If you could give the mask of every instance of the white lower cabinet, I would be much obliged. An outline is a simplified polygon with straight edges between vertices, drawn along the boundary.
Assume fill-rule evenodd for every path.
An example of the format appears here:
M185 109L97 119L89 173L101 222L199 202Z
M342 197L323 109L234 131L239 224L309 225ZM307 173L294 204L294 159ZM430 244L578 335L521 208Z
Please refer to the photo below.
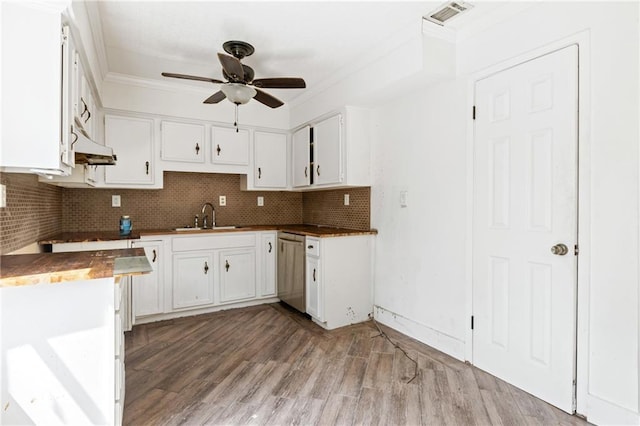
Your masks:
M314 318L320 321L324 321L323 311L321 305L322 296L321 292L322 288L320 284L320 260L317 256L307 255L305 267L306 275L306 312Z
M213 294L214 271L213 253L204 251L177 253L173 255L173 309L177 309L190 308L210 305L214 303Z
M367 235L320 238L306 237L306 310L316 323L327 329L332 329L368 320L370 315L373 311L372 288L372 262L373 236Z
M219 272L220 300L222 303L253 298L256 298L256 264L255 247L226 250L219 251Z
M229 305L246 306L276 300L276 254L275 245L277 232L273 231L258 232L221 232L192 235L158 235L152 240L135 242L134 246L143 247L154 269L152 273L134 278L133 303L136 323L143 323L214 311Z
M164 282L162 253L163 253L163 241L133 241L131 247L144 247L145 253L152 268L152 272L145 274L132 276L132 304L133 318L134 324L139 319L146 316L158 314L164 312Z
M261 243L258 248L258 254L260 257L262 270L259 288L260 296L275 296L277 291L276 285L277 283L277 252L276 248L277 236L277 232L264 232L261 236Z

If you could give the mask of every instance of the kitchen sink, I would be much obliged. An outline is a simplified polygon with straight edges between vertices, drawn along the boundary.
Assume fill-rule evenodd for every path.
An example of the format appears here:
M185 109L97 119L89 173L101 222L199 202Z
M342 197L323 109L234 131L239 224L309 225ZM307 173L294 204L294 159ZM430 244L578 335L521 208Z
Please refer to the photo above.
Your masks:
M212 231L217 230L234 229L237 227L235 226L217 226L212 228L211 228L191 227L183 227L173 228L174 231L182 232L195 231Z

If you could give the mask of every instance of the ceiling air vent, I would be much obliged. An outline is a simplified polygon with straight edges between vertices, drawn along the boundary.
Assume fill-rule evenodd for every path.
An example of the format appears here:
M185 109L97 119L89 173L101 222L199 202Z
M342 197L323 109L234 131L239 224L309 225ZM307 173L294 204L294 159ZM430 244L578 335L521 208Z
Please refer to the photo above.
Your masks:
M463 2L459 1L457 2L451 2L444 5L440 7L434 11L422 17L425 19L442 26L448 21L474 7L473 5Z

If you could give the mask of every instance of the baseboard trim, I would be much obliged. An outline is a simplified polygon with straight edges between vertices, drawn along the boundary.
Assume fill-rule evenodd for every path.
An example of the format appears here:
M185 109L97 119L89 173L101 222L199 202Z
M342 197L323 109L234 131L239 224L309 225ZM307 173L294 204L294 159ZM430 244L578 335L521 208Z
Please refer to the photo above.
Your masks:
M589 394L587 397L587 411L586 415L587 419L590 423L604 425L640 425L640 414L619 406L596 396Z
M214 306L203 308L186 310L147 316L135 319L133 325L138 325L172 319L186 317L232 309L254 306L259 305L280 302L279 298L275 297L261 299Z
M461 361L464 361L465 345L463 341L438 331L432 328L414 321L399 314L395 313L375 304L374 309L374 318L381 323L440 351Z

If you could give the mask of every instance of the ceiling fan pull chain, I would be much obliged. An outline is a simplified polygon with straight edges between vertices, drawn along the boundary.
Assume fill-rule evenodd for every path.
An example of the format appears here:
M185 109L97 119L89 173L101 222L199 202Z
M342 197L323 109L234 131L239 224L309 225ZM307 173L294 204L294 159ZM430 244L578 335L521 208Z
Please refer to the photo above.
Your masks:
M235 106L235 117L234 126L236 127L236 131L237 133L239 132L238 125L238 110L239 104L236 103Z

